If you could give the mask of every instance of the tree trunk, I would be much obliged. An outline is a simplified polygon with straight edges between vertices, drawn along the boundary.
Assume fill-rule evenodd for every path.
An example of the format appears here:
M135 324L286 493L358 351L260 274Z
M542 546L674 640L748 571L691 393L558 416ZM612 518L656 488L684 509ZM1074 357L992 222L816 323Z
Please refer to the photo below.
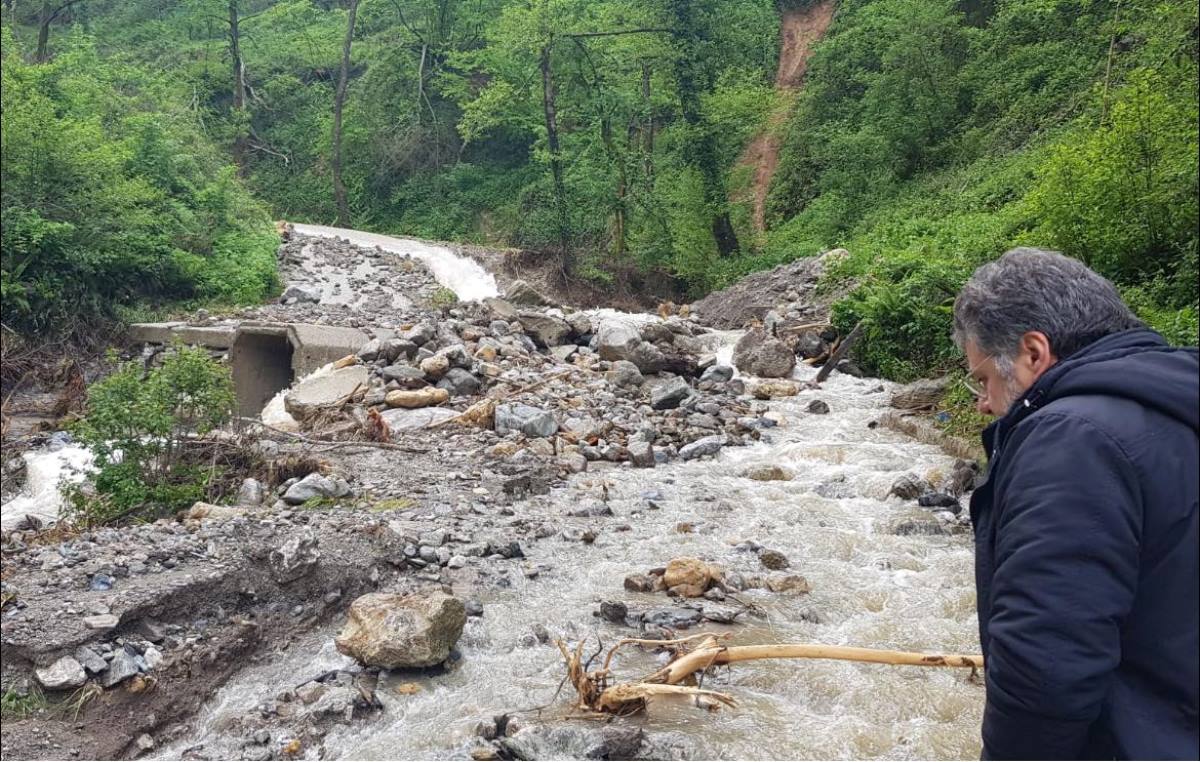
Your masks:
M45 63L48 59L48 41L50 24L53 18L53 14L48 1L42 3L39 19L38 36L35 58L35 63Z
M569 218L557 121L556 100L556 90L551 65L551 55L553 39L541 47L540 66L543 88L543 110L554 190L560 244L562 251L564 270L569 270L570 259L569 242Z
M350 223L347 196L342 176L342 117L348 82L352 41L355 25L358 0L350 0L346 33L344 41L339 79L335 94L332 134L332 173L334 197L337 213L337 222L340 227L348 227Z
M240 123L246 106L246 93L245 70L240 48L239 11L238 0L229 0L228 7L229 42L233 79L232 100L235 119L239 122L233 148L234 160L240 171L244 166L248 139Z
M680 50L675 60L682 116L695 142L686 154L701 176L706 204L711 215L711 228L720 256L727 256L737 251L739 244L728 213L727 201L718 160L715 141L710 129L702 120L698 76L701 64L694 42L701 35L692 12L692 0L670 0L676 23L676 32Z
M644 179L648 188L653 187L654 171L653 151L654 149L655 129L651 98L651 73L648 64L643 63L641 69L642 76L641 85L644 113L644 119L641 129L641 142Z

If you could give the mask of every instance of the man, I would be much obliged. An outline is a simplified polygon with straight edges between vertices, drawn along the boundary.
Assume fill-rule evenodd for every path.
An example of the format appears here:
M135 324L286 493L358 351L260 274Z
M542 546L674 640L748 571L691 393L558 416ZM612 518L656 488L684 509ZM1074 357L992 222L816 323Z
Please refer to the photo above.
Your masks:
M990 475L970 500L975 531L977 598L981 643L986 659L987 697L982 729L984 758L1049 759L1069 758L1198 759L1198 741L1198 441L1200 366L1196 349L1173 348L1134 317L1111 284L1076 260L1051 252L1021 247L978 269L957 298L954 309L955 341L966 353L980 412L1000 417L983 432Z

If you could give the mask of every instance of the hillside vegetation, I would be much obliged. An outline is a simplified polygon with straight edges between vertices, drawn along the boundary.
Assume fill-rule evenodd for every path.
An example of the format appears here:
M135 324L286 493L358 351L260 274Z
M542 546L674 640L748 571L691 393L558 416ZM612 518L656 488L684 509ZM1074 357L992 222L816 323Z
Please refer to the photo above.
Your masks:
M974 267L1016 244L1044 245L1078 256L1117 282L1139 313L1175 342L1197 342L1197 1L1126 3L1080 0L842 0L795 93L775 92L781 13L806 7L810 0L380 0L82 0L47 0L53 20L37 4L4 6L4 323L23 331L50 330L88 312L115 316L126 305L166 300L236 302L258 299L272 288L273 238L267 215L424 237L518 246L561 259L572 277L629 284L659 294L702 294L751 271L844 245L852 254L828 280L856 284L834 311L840 328L868 318L860 359L873 371L899 380L951 369L960 361L948 338L952 296ZM772 129L782 144L761 230L756 226L740 157L747 144Z

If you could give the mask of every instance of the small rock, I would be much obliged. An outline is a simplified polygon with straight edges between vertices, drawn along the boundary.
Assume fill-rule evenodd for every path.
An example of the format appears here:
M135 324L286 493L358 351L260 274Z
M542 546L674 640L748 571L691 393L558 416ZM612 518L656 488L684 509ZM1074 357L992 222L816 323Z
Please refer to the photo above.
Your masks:
M64 656L47 667L35 669L35 675L39 683L48 690L63 690L80 687L86 682L87 678L84 668L77 659L71 656Z
M650 406L656 410L664 410L676 408L692 393L692 389L684 378L675 377L653 387L650 392Z
M915 500L930 490L928 483L913 476L906 474L897 479L890 488L889 495L894 495L904 500Z
M726 444L727 440L726 435L710 435L695 441L680 448L679 453L680 458L684 460L689 460L706 455L711 455L715 454Z
M806 579L802 576L794 574L786 575L771 575L766 578L765 583L769 590L776 593L794 592L803 594L811 592L811 586Z
M140 734L136 740L136 745L140 751L145 752L153 750L156 745L154 740L149 734Z
M744 477L757 481L791 481L795 476L788 470L776 465L753 466L742 473Z
M107 630L116 627L119 623L119 619L116 615L108 614L102 614L84 617L83 621L86 627L93 630Z
M818 399L814 399L807 405L807 412L815 414L828 414L830 411L828 404L822 400Z
M119 648L114 653L113 659L109 662L108 667L99 677L100 684L105 688L109 688L135 675L140 671L137 662L137 657L126 648Z
M643 574L632 574L625 577L623 585L625 590L632 592L637 592L646 593L653 592L655 588L655 580L650 576Z
M553 414L546 410L518 403L496 405L494 420L496 432L502 436L514 432L518 432L530 437L552 437L558 430L559 426Z
M624 624L629 611L625 603L615 601L603 601L598 612L600 617L607 621L618 624Z
M759 560L765 568L772 570L780 570L790 567L790 562L784 554L778 551L765 548L759 551Z
M389 407L410 409L427 407L444 403L449 399L450 393L446 388L436 387L430 387L425 389L413 390L395 390L388 393L385 398L385 402Z

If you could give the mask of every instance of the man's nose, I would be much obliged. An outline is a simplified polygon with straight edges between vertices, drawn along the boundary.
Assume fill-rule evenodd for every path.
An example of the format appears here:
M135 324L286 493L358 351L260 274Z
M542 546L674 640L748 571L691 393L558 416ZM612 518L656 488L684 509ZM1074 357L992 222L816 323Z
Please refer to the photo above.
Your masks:
M976 408L979 413L986 415L993 415L989 402L987 397L980 397L976 399Z

